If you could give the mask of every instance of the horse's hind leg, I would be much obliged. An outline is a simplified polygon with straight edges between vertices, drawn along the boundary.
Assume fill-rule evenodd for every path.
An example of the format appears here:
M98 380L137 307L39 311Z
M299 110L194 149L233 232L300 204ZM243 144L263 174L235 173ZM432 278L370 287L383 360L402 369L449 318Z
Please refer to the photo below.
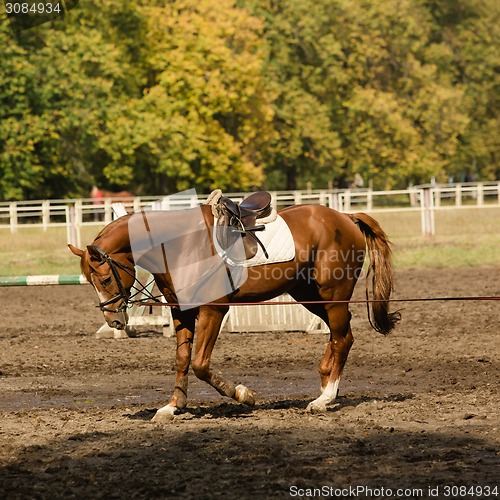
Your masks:
M350 313L348 310L348 304L335 304L328 308L328 320L331 333L327 348L319 369L322 381L322 393L320 397L313 401L308 405L307 410L313 412L322 412L326 410L326 405L334 401L337 395L341 376L349 352L354 340L352 334L350 324Z
M322 300L317 288L316 285L310 286L312 285L301 284L301 285L290 291L290 295L298 302L313 302ZM331 349L331 341L328 343L326 352L320 366L321 384L321 393L325 390L332 365L333 359ZM328 326L329 320L327 310L323 304L303 303L304 307L324 321Z
M236 386L231 382L214 373L210 368L210 361L213 349L218 336L221 325L228 308L211 308L205 307L200 313L197 329L196 352L192 364L193 371L198 378L206 382L216 389L222 395L234 399L240 403L251 405L255 403L253 392L244 386L240 385Z
M170 401L167 405L158 410L152 420L155 422L165 422L172 419L177 410L184 408L187 404L188 380L188 374L191 358L192 345L195 327L195 321L196 317L195 313L190 311L182 312L177 309L173 309L172 314L176 335L177 342L176 357L176 375L174 392Z

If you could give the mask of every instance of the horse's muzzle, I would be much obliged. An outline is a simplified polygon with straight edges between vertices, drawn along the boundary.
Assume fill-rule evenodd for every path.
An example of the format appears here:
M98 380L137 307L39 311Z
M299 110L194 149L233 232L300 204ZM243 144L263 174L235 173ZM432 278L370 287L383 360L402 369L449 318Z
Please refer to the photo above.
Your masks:
M121 330L123 330L127 324L128 320L128 314L124 311L117 313L104 313L105 318L107 323L109 327Z

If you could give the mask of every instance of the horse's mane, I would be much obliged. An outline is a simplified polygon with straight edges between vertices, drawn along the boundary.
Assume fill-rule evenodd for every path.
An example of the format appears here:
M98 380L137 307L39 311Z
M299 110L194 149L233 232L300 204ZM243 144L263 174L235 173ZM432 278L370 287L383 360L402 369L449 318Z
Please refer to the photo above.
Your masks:
M126 222L128 223L128 221L132 214L128 214L126 215L121 217L113 221L105 226L98 234L95 239L93 243L97 244L98 240L102 240L103 239L112 231L119 226Z

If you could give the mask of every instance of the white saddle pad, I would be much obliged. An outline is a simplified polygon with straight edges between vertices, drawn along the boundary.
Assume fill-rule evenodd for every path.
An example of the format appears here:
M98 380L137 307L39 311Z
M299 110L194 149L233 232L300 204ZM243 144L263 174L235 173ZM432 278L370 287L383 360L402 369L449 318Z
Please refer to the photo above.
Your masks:
M259 244L258 250L255 256L251 259L239 262L233 262L219 245L216 238L216 220L213 230L213 235L214 245L220 257L229 264L248 267L288 261L295 259L295 247L292 234L288 226L281 216L278 215L275 221L265 224L265 229L255 233L266 249L269 256L267 258ZM257 219L257 225L259 224Z

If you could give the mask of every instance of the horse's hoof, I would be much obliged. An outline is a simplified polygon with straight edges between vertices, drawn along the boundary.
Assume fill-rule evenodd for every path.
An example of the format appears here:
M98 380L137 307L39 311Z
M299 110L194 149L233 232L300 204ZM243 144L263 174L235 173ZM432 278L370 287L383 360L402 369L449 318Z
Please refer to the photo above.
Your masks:
M240 384L235 389L235 398L237 402L247 405L252 406L255 404L255 393L244 386Z
M309 403L306 409L306 413L307 412L314 414L326 413L326 406L324 405L319 404L313 401L314 402Z
M162 424L170 423L174 418L177 408L172 406L166 406L159 409L151 420L153 423Z

